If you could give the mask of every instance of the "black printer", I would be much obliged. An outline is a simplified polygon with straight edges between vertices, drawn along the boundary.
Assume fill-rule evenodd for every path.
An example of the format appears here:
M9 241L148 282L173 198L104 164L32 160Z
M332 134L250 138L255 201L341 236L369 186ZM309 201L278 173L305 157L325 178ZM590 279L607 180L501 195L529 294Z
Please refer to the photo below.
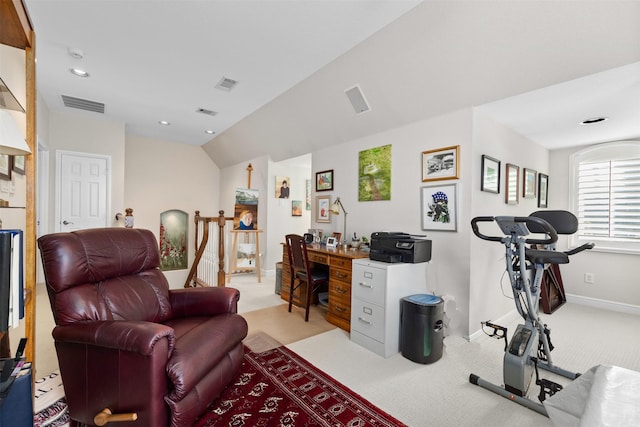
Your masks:
M369 259L392 263L398 262L413 263L418 263L430 261L431 255L432 241L422 237L400 232L374 232L371 236L371 242Z

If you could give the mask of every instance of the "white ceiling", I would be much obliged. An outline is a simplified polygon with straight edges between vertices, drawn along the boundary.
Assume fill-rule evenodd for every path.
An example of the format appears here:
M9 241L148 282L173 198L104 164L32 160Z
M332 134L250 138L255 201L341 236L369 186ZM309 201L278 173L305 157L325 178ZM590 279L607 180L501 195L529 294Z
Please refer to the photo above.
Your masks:
M206 1L26 0L37 34L38 89L50 109L96 115L62 106L61 94L105 103L105 116L126 122L126 133L202 146L220 168L266 154L278 161L420 120L474 106L549 149L640 136L640 1L446 1L356 0ZM372 110L356 116L343 91L359 83ZM231 93L213 88L223 76L240 81ZM580 120L603 115L610 120L589 127L579 125ZM71 75L69 67L84 67L92 76L82 79ZM67 51L72 48L82 49L85 58L76 61ZM212 118L195 112L199 107L220 113ZM170 120L171 126L159 126L158 120ZM205 129L215 130L216 136L205 135Z
M419 3L415 0L377 1L258 1L236 0L192 1L26 0L27 6L35 27L37 39L38 88L50 109L63 109L61 94L105 104L105 115L126 122L127 133L191 144L201 145L212 139L204 131L210 129L218 134L278 96ZM214 87L224 76L240 82L232 92L220 91ZM74 66L90 72L90 78L79 78L68 72ZM69 49L80 49L85 56L78 61L69 55ZM219 112L213 117L196 113L199 108ZM170 126L159 126L160 119L170 121Z

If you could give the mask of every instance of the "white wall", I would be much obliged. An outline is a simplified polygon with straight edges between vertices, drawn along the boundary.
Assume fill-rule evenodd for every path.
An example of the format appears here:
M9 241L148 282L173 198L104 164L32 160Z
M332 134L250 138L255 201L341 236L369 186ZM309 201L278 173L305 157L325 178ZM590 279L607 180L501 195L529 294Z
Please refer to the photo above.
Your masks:
M235 189L247 187L247 167L250 162L253 168L251 183L251 188L259 191L258 222L258 227L264 231L260 235L261 268L264 273L270 273L275 271L275 264L282 259L282 243L286 234L291 233L304 234L310 226L310 211L303 210L303 217L292 217L291 212L291 200L305 200L305 181L310 178L310 154L278 162L273 162L267 157L263 157L252 159L248 162L235 165L221 170L221 198L220 205L227 216L233 216L235 197ZM290 176L290 199L279 199L275 197L275 184L276 176Z
M470 211L471 217L505 215L526 216L537 210L537 198L522 198L523 167L529 168L549 175L548 151L524 137L488 117L479 109L474 109L473 128L473 163L471 172L472 184ZM515 309L509 279L505 274L505 247L501 244L485 241L472 234L469 244L470 262L471 304L469 308L469 329L471 336L479 330L481 321L495 320ZM501 161L501 170L500 193L496 194L481 191L481 155L487 155ZM505 171L507 162L520 167L519 190L519 203L514 205L505 204ZM483 234L501 236L500 230L492 223L480 224L480 230Z
M50 211L48 229L49 233L55 231L55 213L56 151L60 150L107 155L111 156L111 207L112 211L109 216L112 220L112 225L116 226L115 215L122 207L124 203L125 146L125 123L105 118L94 113L88 113L80 111L76 113L63 113L51 110L49 114L49 133L44 137L48 139L50 151L49 180L49 203Z
M347 234L351 236L355 232L360 236L370 237L371 233L378 231L399 231L414 234L426 234L432 241L433 249L432 260L428 266L425 292L446 295L454 300L458 309L449 313L452 318L450 323L451 333L468 335L469 276L469 257L468 244L470 233L468 212L472 179L470 175L471 163L472 114L470 108L431 119L422 121L336 146L313 152L312 172L334 169L334 190L330 192L313 193L313 208L317 195L331 195L331 200L340 197L348 214ZM392 167L391 200L358 202L358 157L360 151L392 143ZM458 232L424 231L421 224L421 188L426 185L436 185L453 182L458 184ZM425 151L460 144L460 179L422 183L421 153ZM334 231L342 232L344 216L333 217L330 224L316 222L312 213L312 228L321 228L328 232Z
M267 200L268 204L268 225L267 254L263 268L270 271L275 269L275 263L282 261L282 246L285 234L295 234L302 235L309 231L311 220L311 211L306 211L306 180L311 179L311 154L279 162L270 162ZM275 197L276 191L276 176L286 176L290 178L290 199L280 199ZM294 218L291 213L293 200L303 201L302 216Z
M637 267L639 256L630 254L600 252L596 250L591 250L572 256L569 264L562 265L561 269L564 287L569 299L606 306L612 303L622 310L630 304L637 314L640 306L640 288L638 284ZM550 209L561 209L572 210L569 204L569 160L572 153L589 147L580 147L561 150L555 150L550 153L549 204ZM595 278L595 284L584 284L584 276L586 272L593 273ZM558 248L567 249L567 237L561 237Z
M125 194L124 203L113 209L124 214L126 208L132 208L135 220L135 228L149 228L159 239L160 214L168 210L178 209L187 213L189 226L188 241L188 269L164 271L172 289L183 287L195 255L195 226L193 221L196 209L203 216L217 216L219 202L220 170L203 151L201 147L127 135L125 149Z

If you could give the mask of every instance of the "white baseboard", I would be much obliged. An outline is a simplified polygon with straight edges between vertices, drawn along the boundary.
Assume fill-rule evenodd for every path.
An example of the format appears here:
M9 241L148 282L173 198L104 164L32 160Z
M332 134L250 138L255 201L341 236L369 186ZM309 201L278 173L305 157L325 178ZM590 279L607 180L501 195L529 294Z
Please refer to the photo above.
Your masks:
M594 298L571 294L566 294L567 302L588 306L601 309L630 314L640 315L640 306L629 304L598 299Z
M567 302L602 309L629 314L640 315L640 306L629 304L610 301L566 293ZM522 319L514 308L513 310L497 319L491 321L498 325L510 325ZM471 334L468 338L469 342L480 341L488 337L480 328Z

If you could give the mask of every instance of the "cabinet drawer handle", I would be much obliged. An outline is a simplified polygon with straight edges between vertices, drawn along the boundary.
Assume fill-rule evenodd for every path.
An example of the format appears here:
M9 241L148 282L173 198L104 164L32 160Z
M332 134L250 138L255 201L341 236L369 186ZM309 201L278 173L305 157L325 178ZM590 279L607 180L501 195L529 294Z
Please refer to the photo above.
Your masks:
M371 289L373 286L370 284L362 282L359 282L359 285L363 287L365 287Z
M336 277L341 278L345 278L349 276L347 274L343 274L339 272L336 271L335 274Z
M336 305L335 308L336 311L341 312L343 313L347 311L345 308L341 307Z
M372 325L372 322L367 320L368 319L361 318L363 317L358 317L358 319L359 321L368 325Z
M335 290L338 293L342 294L346 294L349 290L348 288L344 288L336 287Z

